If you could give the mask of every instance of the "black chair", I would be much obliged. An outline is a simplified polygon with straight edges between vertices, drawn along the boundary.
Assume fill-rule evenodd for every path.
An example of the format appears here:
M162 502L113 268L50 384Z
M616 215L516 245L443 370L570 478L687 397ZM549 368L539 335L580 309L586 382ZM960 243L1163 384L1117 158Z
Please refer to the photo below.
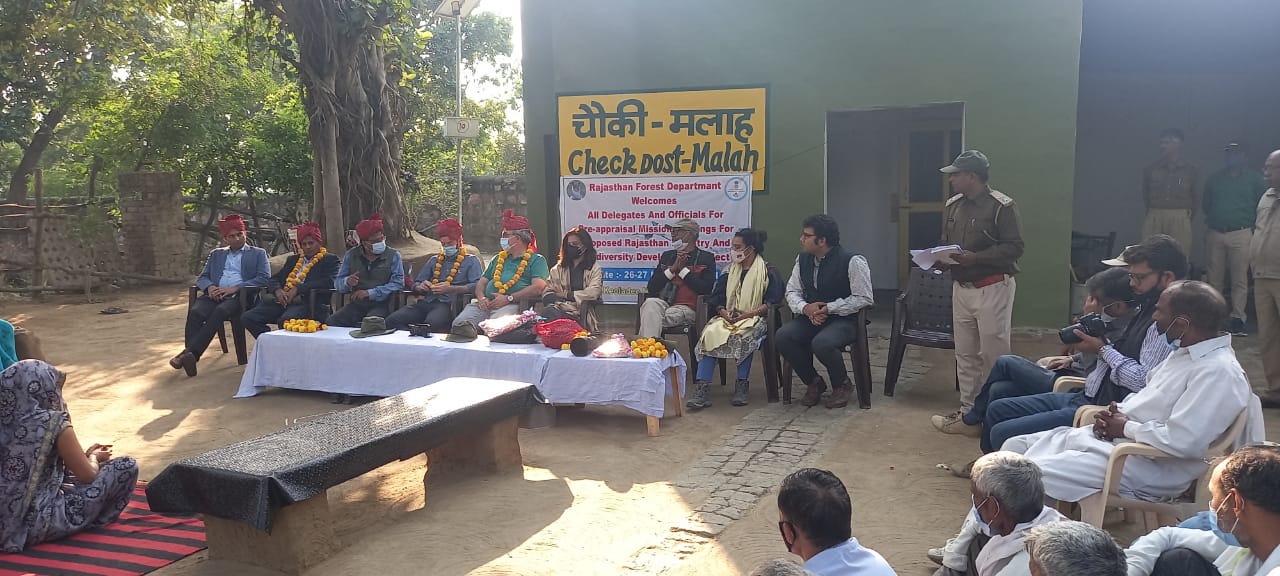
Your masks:
M231 324L233 340L238 364L243 365L247 364L248 360L246 332L241 317L248 307L248 301L261 289L241 287L237 297L239 301L239 310L227 318L216 334L221 349L224 354L229 352L224 328L227 323ZM197 286L191 285L189 289L189 310L200 294L200 291Z
M695 308L695 319L693 323L662 328L660 335L664 339L668 336L685 336L688 341L688 354L685 358L689 372L688 381L692 382L696 376L695 350L701 331L707 320L707 313L706 296L699 295ZM640 327L640 310L648 296L643 291L637 294L637 301L634 333L638 335Z
M933 348L954 349L952 305L952 280L949 272L929 271L914 267L910 271L907 288L896 299L891 328L890 347L884 392L885 396L893 396L907 344Z
M766 392L768 402L774 403L779 401L779 383L782 375L779 360L779 354L776 347L776 333L781 324L783 304L769 305L769 310L766 315L767 329L767 335L761 346L756 352L764 363ZM718 362L721 386L726 386L728 382L728 373L731 368L737 368L728 366L727 359L720 358ZM705 319L710 319L708 310L701 315Z
M870 363L868 327L870 323L869 312L870 306L860 309L854 316L855 322L859 329L854 341L845 347L845 351L849 354L853 381L860 409L869 409L871 405L870 397L873 384ZM792 400L793 369L786 360L782 358L782 392L784 404L790 404ZM795 317L787 308L789 319Z
M1115 231L1105 235L1089 235L1072 230L1070 260L1076 282L1081 282L1107 267L1100 260L1112 258L1116 235Z

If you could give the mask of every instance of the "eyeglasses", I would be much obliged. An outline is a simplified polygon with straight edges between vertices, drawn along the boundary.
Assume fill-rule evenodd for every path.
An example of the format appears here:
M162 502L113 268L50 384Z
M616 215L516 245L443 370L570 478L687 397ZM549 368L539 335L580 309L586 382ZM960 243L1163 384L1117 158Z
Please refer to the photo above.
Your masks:
M803 232L802 231L801 238L811 238L816 236L816 234L805 233Z
M1129 273L1128 276L1130 280L1138 282L1142 282L1148 277L1157 273L1154 271L1143 273Z

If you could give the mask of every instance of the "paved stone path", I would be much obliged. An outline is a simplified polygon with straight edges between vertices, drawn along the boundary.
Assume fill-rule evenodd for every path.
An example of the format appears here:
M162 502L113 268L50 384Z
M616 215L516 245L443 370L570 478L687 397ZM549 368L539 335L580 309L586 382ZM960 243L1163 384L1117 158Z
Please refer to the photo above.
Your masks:
M675 524L665 538L638 551L626 566L628 570L650 574L656 574L675 565L725 530L732 522L746 516L762 497L776 490L785 476L800 468L811 466L825 454L831 443L842 437L849 422L859 411L855 401L848 408L831 410L820 405L810 408L802 407L797 401L805 388L796 382L795 403L788 405L777 403L757 408L747 415L674 482L678 488L707 492L708 498L690 516ZM881 395L888 342L887 338L872 338L870 343L874 382L873 401L885 398ZM922 377L931 367L921 359L919 351L909 348L902 366L898 385L906 385Z

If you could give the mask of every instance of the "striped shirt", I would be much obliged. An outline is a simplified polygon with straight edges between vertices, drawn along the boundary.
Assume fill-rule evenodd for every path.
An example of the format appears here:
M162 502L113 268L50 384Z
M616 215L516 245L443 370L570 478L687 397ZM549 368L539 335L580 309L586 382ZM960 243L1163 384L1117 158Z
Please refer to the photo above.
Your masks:
M1100 363L1087 375L1085 391L1086 398L1095 398L1100 390L1106 376L1110 372L1114 383L1133 392L1141 391L1145 387L1148 373L1163 361L1174 349L1165 336L1158 332L1156 323L1152 322L1147 331L1137 360L1127 357L1108 343L1100 351Z

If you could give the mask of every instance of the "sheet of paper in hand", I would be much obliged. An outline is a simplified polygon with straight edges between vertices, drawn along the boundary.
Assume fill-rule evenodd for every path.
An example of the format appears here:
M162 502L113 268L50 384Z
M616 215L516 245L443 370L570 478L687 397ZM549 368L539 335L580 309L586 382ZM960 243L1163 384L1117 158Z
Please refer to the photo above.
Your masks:
M910 250L913 262L917 264L921 269L928 270L932 270L937 262L952 263L951 256L955 254L960 254L964 252L958 245L949 245L920 250Z

